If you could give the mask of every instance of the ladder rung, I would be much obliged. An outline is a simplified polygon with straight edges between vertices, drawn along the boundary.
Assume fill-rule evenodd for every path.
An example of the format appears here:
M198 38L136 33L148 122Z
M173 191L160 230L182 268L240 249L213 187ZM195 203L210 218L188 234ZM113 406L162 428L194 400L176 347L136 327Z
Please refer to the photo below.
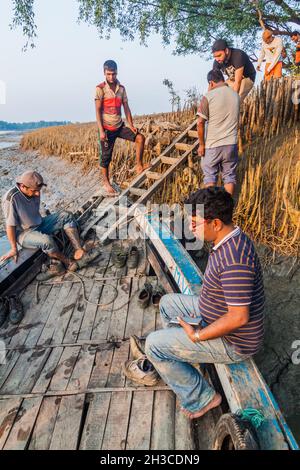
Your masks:
M161 158L161 162L165 164L173 165L174 164L178 161L178 158L162 156Z
M198 132L194 130L190 130L189 132L188 130L188 136L194 138L198 139Z
M146 171L146 174L147 178L151 179L158 180L163 176L161 173L149 171Z
M133 188L128 188L130 193L133 195L140 196L141 196L147 191L144 189L139 188L131 187Z
M176 149L179 150L183 150L185 152L192 149L192 146L188 144L182 143L176 143L175 146Z

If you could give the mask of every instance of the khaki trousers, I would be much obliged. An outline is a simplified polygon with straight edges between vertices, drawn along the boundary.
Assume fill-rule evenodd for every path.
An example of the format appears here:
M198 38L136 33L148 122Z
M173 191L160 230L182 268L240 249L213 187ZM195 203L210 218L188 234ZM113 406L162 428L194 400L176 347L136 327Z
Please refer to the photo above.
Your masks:
M244 78L241 83L240 89L239 92L240 100L240 104L242 104L244 100L254 86L254 82L249 78ZM232 89L234 86L234 81L230 80L227 80L226 82Z

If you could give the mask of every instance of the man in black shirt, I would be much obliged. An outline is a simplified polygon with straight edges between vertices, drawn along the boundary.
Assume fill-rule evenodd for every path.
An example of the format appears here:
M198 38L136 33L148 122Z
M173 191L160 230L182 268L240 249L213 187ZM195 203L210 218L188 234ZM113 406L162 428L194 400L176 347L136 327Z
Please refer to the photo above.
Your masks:
M213 55L215 59L213 66L213 70L219 70L228 76L228 80L226 81L240 96L240 102L242 103L245 98L253 87L255 81L256 73L255 69L247 54L242 50L234 48L229 48L226 41L221 39L214 42L212 49Z

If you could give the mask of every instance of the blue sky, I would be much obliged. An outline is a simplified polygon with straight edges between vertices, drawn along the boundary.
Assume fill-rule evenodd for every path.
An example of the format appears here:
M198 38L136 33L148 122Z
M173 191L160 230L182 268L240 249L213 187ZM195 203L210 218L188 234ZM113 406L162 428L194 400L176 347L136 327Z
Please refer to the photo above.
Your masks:
M118 62L120 81L126 86L132 113L137 114L170 111L169 95L162 82L165 77L173 82L176 90L183 98L185 90L195 85L200 92L206 91L206 75L213 63L195 54L183 57L172 56L172 47L162 48L160 37L156 36L151 37L148 47L141 46L138 41L130 42L123 42L117 33L113 34L110 40L100 40L97 34L96 28L77 22L78 6L76 0L35 0L36 21L38 28L38 36L35 49L30 49L26 52L21 52L25 42L21 29L10 30L9 25L12 19L12 0L1 0L0 15L0 79L6 83L6 105L0 105L0 120L12 121L65 120L86 122L94 120L94 106L93 95L96 84L103 80L102 64L106 59L113 58Z
M38 36L35 49L22 52L22 47L25 42L20 29L10 31L9 27L12 17L12 0L1 0L0 15L0 79L6 83L6 105L0 105L0 120L12 121L51 120L94 121L94 106L93 97L95 85L103 80L102 65L107 58L114 58L118 63L120 81L126 86L131 108L134 114L150 113L170 110L169 95L162 83L164 78L170 79L180 94L184 96L184 90L195 85L200 91L204 91L206 86L205 76L212 62L201 59L198 55L178 57L172 55L172 48L163 48L159 37L152 37L147 48L139 44L138 39L134 42L123 42L117 33L113 34L110 40L100 40L95 27L90 27L83 23L77 24L78 9L76 0L36 0L36 20L38 28Z

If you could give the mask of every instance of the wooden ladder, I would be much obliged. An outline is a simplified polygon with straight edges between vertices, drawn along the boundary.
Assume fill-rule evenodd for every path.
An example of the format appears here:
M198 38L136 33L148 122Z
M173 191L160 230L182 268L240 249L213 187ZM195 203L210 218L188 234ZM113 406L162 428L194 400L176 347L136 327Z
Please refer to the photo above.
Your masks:
M116 233L118 227L129 221L134 215L135 211L138 206L147 202L156 191L160 188L167 178L171 176L177 168L185 162L190 154L198 147L199 143L197 131L197 118L178 136L171 143L160 155L151 162L151 166L146 170L135 178L128 187L119 194L111 204L107 205L104 209L91 224L89 228L94 227L102 219L106 216L111 209L121 207L120 202L126 198L138 197L133 203L125 212L120 210L117 216L117 220L100 237L100 242L103 244L109 240L111 234ZM161 164L165 164L166 169L162 172L155 171ZM151 183L148 189L141 187L147 182Z

